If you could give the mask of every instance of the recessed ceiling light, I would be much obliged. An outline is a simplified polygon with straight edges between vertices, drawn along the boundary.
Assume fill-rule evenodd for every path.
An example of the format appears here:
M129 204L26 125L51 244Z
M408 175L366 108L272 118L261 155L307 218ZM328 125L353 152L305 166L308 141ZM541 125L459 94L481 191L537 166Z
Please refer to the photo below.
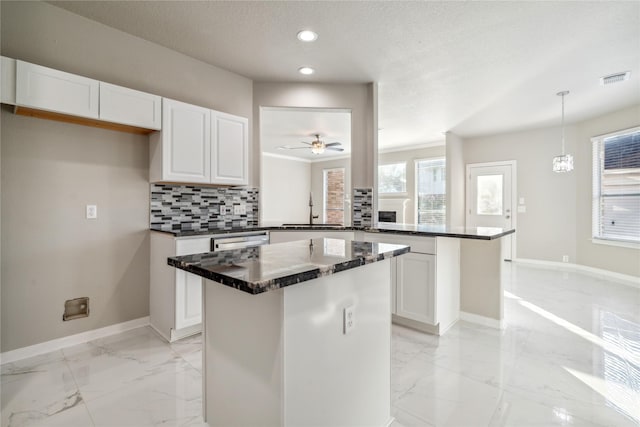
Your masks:
M298 69L299 73L303 74L304 75L310 75L314 73L316 71L312 68L308 67L302 67Z
M297 37L300 41L307 42L311 42L315 41L318 37L318 34L310 30L302 30L297 33Z

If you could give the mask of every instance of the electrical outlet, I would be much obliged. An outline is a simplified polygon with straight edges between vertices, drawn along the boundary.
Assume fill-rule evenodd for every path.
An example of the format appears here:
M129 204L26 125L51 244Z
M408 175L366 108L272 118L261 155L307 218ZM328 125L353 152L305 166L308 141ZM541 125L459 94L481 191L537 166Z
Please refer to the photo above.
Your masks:
M234 205L233 207L233 211L234 215L242 215L246 214L246 205Z
M86 205L86 218L89 219L97 219L97 205Z
M355 307L352 305L345 308L343 312L343 333L346 334L350 333L354 329L355 325Z
M568 263L569 261L569 256L567 255L563 255L562 260L564 263Z

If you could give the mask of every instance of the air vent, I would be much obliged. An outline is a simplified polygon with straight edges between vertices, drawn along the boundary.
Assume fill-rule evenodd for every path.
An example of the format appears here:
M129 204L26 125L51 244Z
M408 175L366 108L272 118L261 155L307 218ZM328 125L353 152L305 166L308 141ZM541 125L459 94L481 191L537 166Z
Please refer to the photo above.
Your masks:
M606 76L600 78L600 85L603 85L602 86L629 80L630 75L630 71L626 71L628 72L625 72L613 74Z

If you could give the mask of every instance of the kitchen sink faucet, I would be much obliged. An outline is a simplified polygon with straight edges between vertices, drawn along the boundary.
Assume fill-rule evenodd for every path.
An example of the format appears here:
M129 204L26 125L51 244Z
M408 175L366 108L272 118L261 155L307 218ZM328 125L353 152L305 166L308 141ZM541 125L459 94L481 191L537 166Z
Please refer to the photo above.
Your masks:
M309 204L309 225L313 225L313 219L315 219L319 218L319 215L313 215L313 203L312 194L310 191Z

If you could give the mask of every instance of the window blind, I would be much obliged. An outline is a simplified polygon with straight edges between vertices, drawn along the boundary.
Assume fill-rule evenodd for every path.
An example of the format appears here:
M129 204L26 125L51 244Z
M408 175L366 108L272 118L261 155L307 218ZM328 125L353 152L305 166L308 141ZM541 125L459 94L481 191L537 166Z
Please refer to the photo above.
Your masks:
M640 127L593 140L593 237L597 238L633 242L640 242Z

